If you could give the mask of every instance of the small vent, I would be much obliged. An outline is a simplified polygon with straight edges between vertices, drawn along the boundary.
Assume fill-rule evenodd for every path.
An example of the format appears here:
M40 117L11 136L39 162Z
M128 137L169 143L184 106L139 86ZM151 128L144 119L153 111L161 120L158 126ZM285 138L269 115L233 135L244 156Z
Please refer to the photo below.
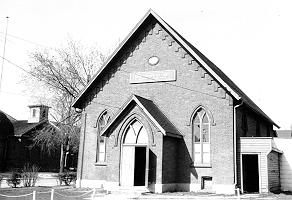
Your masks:
M153 56L148 59L148 63L153 66L158 64L159 62L159 58L157 56Z

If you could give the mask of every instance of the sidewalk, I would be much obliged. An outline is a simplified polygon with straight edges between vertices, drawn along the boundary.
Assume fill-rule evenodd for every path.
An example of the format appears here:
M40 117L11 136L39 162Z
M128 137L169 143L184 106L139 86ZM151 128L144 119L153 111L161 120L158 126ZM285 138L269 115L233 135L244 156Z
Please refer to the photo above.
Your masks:
M237 200L241 199L245 200L250 199L265 200L287 200L291 199L292 200L292 195L288 195L280 194L279 195L273 194L246 194L242 195L239 197L231 195L224 195L210 194L206 194L192 195L194 194L186 195L188 194L184 195L154 194L139 195L121 194L112 194L104 195L105 194L98 196L96 194L95 200L108 200L112 199L114 200L135 199L140 200L153 199L158 200L175 199L184 200L182 199L189 200L191 199L196 200L224 200L222 199L231 200Z

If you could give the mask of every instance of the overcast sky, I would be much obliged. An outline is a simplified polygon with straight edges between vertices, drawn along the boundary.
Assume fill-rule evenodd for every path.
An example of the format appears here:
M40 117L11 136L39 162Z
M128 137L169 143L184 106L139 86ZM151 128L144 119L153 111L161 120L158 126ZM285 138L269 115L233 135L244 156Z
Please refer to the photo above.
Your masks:
M160 1L156 0L138 1L118 1L106 0L102 1L90 0L0 0L0 53L2 57L4 42L4 35L6 24L6 16L9 16L8 33L5 58L25 69L28 69L29 53L44 47L60 47L70 37L85 44L97 44L101 50L106 53L114 48L130 31L146 12L151 8L219 67L267 114L283 129L290 128L292 123L291 82L292 23L292 1L245 0L239 1L234 0L226 1L219 0L210 1L206 0L198 1ZM0 93L0 110L4 111L17 119L28 119L28 105L36 102L35 93L24 92L26 89L21 79L23 71L9 63L5 61L3 73L2 85Z

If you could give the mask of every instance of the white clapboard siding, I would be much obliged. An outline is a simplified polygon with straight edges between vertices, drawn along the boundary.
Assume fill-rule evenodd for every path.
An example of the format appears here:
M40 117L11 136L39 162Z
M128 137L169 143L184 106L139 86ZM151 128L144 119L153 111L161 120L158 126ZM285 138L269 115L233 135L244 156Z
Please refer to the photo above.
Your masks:
M280 157L280 176L281 190L286 191L292 191L292 139L280 138L275 138L274 140L276 145L278 149L280 149L283 153Z
M271 149L272 142L272 138L254 137L242 137L241 136L240 141L241 152L247 152L245 153L252 152L265 153L269 153L269 152Z
M270 137L241 137L240 140L240 154L258 154L259 163L259 167L260 187L260 192L268 192L268 184L269 186L268 178L268 174L267 155L271 152L272 146L272 138Z

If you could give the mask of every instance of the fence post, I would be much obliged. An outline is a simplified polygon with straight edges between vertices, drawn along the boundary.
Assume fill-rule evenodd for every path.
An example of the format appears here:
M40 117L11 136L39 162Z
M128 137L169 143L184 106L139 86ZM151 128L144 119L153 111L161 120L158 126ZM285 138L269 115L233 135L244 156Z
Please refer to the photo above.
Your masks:
M50 200L53 200L54 198L54 189L52 189L51 192L51 196Z
M96 189L94 187L92 195L91 200L94 200L95 192Z
M33 191L33 200L36 200L36 191Z

